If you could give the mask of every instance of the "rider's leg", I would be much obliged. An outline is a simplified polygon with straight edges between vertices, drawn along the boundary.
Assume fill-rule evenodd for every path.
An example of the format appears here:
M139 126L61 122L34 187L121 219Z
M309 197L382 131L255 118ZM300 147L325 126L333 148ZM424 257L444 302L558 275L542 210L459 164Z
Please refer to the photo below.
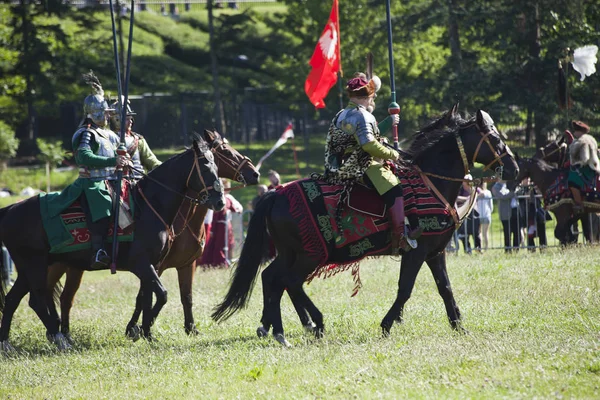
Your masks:
M569 184L569 188L572 194L574 202L574 204L573 208L575 213L582 213L584 209L583 202L583 201L580 188L572 184Z
M90 269L102 269L108 267L111 261L105 249L105 242L108 231L110 221L110 217L105 217L93 222L91 211L84 192L81 197L81 205L86 217L87 225L91 235L92 255Z

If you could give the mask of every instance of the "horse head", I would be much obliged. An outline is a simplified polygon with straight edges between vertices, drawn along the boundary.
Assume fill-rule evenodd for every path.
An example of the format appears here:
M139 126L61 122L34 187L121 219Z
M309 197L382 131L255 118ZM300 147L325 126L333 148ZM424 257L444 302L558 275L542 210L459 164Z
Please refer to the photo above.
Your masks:
M472 154L470 163L478 162L484 165L484 171L493 168L499 177L507 180L511 180L516 178L519 172L519 168L511 150L503 140L500 134L496 128L493 120L487 112L479 110L475 119L462 124L459 129L459 134L462 138L465 150L470 154Z
M552 141L544 146L537 149L533 156L534 159L539 159L543 160L548 163L556 163L560 164L564 163L567 152L567 145L564 135L560 139Z
M223 209L225 205L224 190L223 185L218 176L217 166L211 149L206 141L196 133L193 138L192 149L194 153L194 165L190 171L186 183L187 189L196 193L196 197L201 203L205 203L208 207L218 211Z
M250 159L231 147L227 139L223 137L216 131L204 130L204 138L215 156L219 174L219 176L239 182L245 185L253 185L258 184L260 175L259 171L255 167Z

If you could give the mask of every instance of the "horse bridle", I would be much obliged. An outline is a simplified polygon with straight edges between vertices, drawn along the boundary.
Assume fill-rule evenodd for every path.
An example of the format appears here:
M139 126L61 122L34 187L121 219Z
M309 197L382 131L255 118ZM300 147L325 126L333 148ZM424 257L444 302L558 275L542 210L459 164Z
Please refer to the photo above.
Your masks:
M234 172L234 180L241 183L243 185L228 189L233 190L245 187L247 183L241 172L246 164L251 162L250 158L242 154L243 160L237 167L232 163L223 155L219 153L218 149L223 148L227 143L226 139L221 140L215 139L212 144L210 148L213 153L220 162L230 167Z
M568 147L565 143L557 144L559 143L555 141L550 144L552 144L556 145L556 148L551 151L547 154L546 154L544 146L539 148L542 156L542 160L547 161L547 158L556 153ZM563 165L565 161L566 155L566 150L565 153L559 159L558 163L559 165Z

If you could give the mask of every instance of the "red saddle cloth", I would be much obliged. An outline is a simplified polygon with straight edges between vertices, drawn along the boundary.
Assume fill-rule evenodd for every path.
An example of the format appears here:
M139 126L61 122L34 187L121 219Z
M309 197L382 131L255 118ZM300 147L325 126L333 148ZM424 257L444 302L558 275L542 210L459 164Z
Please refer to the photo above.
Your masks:
M388 252L390 244L389 223L384 202L375 190L362 185L355 185L339 213L341 218L337 219L339 201L344 187L310 179L293 182L278 190L278 194L286 196L290 204L291 213L298 225L302 237L304 250L321 265L339 265L355 262L367 256L384 254ZM406 215L418 215L420 224L424 229L423 235L439 235L451 230L454 225L451 215L442 202L438 200L424 182L419 172L414 169L400 171L400 178L403 186Z
M559 175L554 182L547 190L544 194L544 200L545 206L549 211L564 204L573 202L572 192L569 188L568 181L568 170L564 170ZM588 184L581 188L582 199L586 203L586 207L596 207L600 209L600 176L596 176L596 179Z
M84 212L78 199L66 209L60 215L65 228L72 237L72 242L57 248L52 248L50 253L66 253L91 248L91 237ZM133 215L133 200L130 194L130 186L124 179L123 182L121 196L121 200L123 204L127 204L130 214ZM118 241L133 241L133 224L124 230L119 227L117 233ZM107 240L112 243L114 228L114 218L110 224L107 236ZM126 212L121 208L120 213Z

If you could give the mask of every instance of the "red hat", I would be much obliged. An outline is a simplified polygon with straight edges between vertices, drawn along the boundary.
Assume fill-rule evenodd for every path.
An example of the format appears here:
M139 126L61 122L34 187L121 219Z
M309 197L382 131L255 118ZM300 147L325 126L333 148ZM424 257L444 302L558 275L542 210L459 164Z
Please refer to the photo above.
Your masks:
M586 124L581 121L573 121L572 124L574 130L576 131L580 131L586 133L587 133L590 131L590 127Z
M367 97L372 95L380 89L381 85L381 80L377 76L373 76L372 80L368 80L365 74L361 73L357 73L354 77L347 82L346 90L347 90L349 97Z

